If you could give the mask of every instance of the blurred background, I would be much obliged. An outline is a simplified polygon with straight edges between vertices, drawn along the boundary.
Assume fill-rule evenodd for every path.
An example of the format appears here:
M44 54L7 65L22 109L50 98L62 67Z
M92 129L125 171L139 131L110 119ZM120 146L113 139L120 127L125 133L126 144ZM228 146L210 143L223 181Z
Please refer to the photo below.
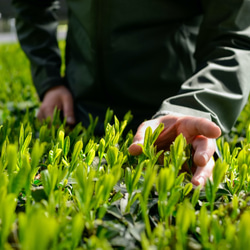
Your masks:
M0 43L5 43L16 42L17 40L15 30L15 12L12 6L11 5L11 0L0 0ZM60 39L64 39L65 37L66 32L67 28L67 20L66 22L67 16L67 9L66 5L65 0L59 0L61 7L58 11L58 15L60 26L59 24L58 31L58 38Z

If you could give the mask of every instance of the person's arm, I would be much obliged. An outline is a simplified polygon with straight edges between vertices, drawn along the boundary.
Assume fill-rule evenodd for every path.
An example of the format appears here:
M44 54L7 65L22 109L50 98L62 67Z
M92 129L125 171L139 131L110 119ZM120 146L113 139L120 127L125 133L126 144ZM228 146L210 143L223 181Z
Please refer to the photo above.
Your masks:
M197 72L183 84L178 95L172 97L164 101L159 111L155 117L169 113L180 113L184 115L189 115L208 118L218 124L224 133L229 132L247 101L250 87L250 13L250 1L246 0L234 0L230 1L224 0L213 0L207 1L203 0L204 17L198 37L195 56L197 61Z
M192 180L193 185L204 185L207 178L211 178L214 166L213 155L216 149L216 145L214 139L220 136L221 130L226 133L230 130L248 99L250 84L250 27L250 1L246 0L234 0L230 1L224 0L202 0L205 15L201 26L196 49L197 69L197 73L183 84L178 95L172 97L164 101L160 110L155 116L155 119L150 120L141 124L138 129L135 135L133 144L129 148L129 152L133 155L137 155L143 152L138 144L143 144L144 140L144 132L149 125L154 131L160 123L163 123L165 128L155 143L158 149L164 149L168 150L170 145L174 140L178 134L182 133L194 149L193 160L194 174Z
M12 0L12 3L16 11L16 28L19 41L22 48L30 61L33 80L39 96L42 99L46 91L51 88L63 84L60 74L61 59L56 37L57 25L56 10L58 7L57 1L49 0L38 1L36 0Z
M33 81L38 93L39 97L43 101L38 114L38 119L43 119L49 116L52 117L54 108L61 109L69 124L73 124L75 121L74 117L73 102L72 96L69 90L65 86L60 74L61 60L60 52L57 41L57 24L58 26L56 11L59 7L59 1L51 0L12 0L12 3L16 11L16 27L18 38L22 48L30 61Z

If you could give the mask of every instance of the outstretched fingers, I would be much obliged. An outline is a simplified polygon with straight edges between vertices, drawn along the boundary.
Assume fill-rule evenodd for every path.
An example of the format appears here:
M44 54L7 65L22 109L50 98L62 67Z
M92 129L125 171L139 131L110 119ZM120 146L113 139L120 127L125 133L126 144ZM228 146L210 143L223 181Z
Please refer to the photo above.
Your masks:
M217 138L221 135L221 131L219 127L213 122L204 118L185 116L178 118L178 123L179 123L177 127L179 132L185 134L183 135L189 138L199 135L202 135L209 138Z
M196 136L192 143L192 145L194 152L193 160L195 165L197 166L204 167L208 162L213 155L216 149L216 143L214 139L210 139L206 137L202 136Z

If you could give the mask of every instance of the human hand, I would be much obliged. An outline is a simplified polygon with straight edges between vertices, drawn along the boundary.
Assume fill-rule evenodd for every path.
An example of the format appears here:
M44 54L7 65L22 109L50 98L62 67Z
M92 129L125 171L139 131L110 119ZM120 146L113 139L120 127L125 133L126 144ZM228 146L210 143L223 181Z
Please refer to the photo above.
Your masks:
M193 157L193 162L195 169L195 171L191 181L196 186L200 185L204 186L207 178L211 178L214 165L214 161L212 157L216 149L215 138L217 138L221 135L221 131L219 127L214 123L204 118L189 116L171 115L167 115L151 120L147 121L143 123L139 126L137 131L134 137L134 141L129 148L129 153L132 155L138 155L142 153L142 148L137 144L143 144L145 132L147 127L151 127L153 131L158 127L160 123L164 123L164 128L155 143L157 150L169 150L170 146L177 136L181 133L186 138L187 142L191 144L194 152Z
M41 120L45 119L49 117L53 118L53 114L55 107L63 112L63 115L66 119L67 124L72 125L75 123L74 109L73 106L73 100L72 96L70 92L65 86L61 85L53 88L52 88L45 93L44 98L37 115L38 119Z

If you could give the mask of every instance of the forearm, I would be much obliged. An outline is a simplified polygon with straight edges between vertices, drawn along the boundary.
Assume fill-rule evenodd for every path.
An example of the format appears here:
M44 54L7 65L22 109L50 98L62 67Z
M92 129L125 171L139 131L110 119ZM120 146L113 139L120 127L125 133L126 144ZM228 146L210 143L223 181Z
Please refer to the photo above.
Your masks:
M250 2L245 0L235 2L235 6L228 6L224 0L212 1L204 7L205 11L205 15L198 39L196 48L197 72L183 84L178 95L165 100L160 110L160 114L167 112L177 112L189 115L205 117L212 120L218 124L224 133L229 131L233 125L247 101L250 87L249 83L250 77L250 72L249 68L250 62L250 39L249 30L250 20L249 16L244 13L245 9L250 9ZM212 15L212 11L216 6L220 9ZM223 5L227 5L227 8Z
M221 65L228 60L217 62L210 62L209 65L204 68L190 79L184 83L181 89L180 94L168 99L163 102L161 109L161 113L165 110L172 112L177 112L188 115L199 116L209 118L218 124L224 132L228 132L231 128L236 120L247 101L249 92L249 86L250 72L246 65L250 65L250 56L245 52L246 56L241 54L242 58L238 60L235 59L235 63L239 64L230 67ZM240 55L235 56L239 57Z
M16 26L18 38L23 49L30 61L33 81L40 97L42 99L45 92L51 88L58 85L62 85L62 80L60 74L61 59L56 37L57 21L55 13L58 6L56 1L45 0L41 1L13 0L12 2L17 14L16 19Z

